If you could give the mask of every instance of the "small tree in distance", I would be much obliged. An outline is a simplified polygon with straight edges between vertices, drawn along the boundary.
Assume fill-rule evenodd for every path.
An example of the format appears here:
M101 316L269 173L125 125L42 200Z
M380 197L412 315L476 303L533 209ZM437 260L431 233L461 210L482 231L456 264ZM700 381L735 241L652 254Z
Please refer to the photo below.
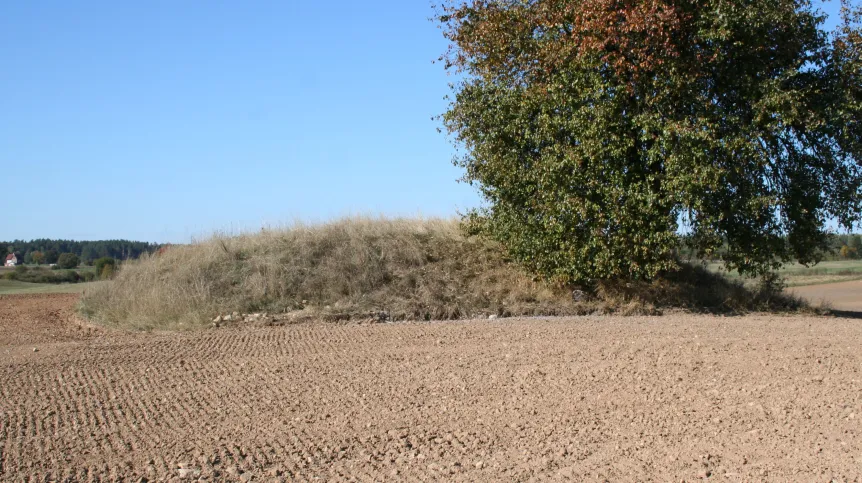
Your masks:
M47 264L54 264L58 262L59 255L56 250L49 249L44 252L44 262Z
M72 253L63 253L58 257L57 264L58 267L64 269L72 269L77 267L79 263L78 256Z
M44 254L40 251L35 251L31 253L31 258L33 263L40 265L44 263L45 262L45 258Z
M545 277L565 283L588 284L599 279L651 279L675 268L682 230L698 257L720 256L728 269L764 276L786 261L816 262L828 248L827 219L849 228L860 220L862 175L862 73L859 7L843 1L842 22L833 34L822 30L824 18L807 0L457 0L440 8L438 19L452 47L442 58L448 67L463 75L443 123L464 151L455 162L465 169L465 181L476 185L488 204L468 214L465 225L473 232L499 240L514 258Z
M103 257L96 260L94 265L95 267L95 272L99 278L104 279L108 279L112 278L116 270L116 259L109 257Z

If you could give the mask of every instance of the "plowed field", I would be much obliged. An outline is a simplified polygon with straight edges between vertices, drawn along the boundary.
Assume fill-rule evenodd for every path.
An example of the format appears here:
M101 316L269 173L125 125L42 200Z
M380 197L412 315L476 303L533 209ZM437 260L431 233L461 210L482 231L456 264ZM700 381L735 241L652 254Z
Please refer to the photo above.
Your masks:
M858 481L862 476L862 322L853 319L755 316L733 318L679 315L651 318L598 317L368 325L305 324L278 328L224 328L192 333L121 333L82 328L70 319L76 296L0 296L0 481L36 480L85 481L197 479L249 481L297 480L594 481L693 480Z

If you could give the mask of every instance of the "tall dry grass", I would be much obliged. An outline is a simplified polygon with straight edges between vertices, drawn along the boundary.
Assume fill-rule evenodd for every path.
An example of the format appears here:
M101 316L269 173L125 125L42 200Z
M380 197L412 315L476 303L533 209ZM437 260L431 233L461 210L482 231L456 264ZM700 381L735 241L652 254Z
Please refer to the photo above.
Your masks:
M591 313L656 313L660 308L671 307L697 311L736 312L748 310L795 309L798 302L751 289L702 269L689 267L666 278L648 283L604 282L596 288L593 300L574 302L569 289L541 282L507 261L499 245L477 238L464 236L456 220L351 218L320 225L297 225L288 229L233 236L216 235L205 241L186 246L176 246L159 255L146 256L137 261L124 263L113 281L85 291L80 310L87 317L102 324L127 328L194 328L208 323L215 315L235 312L299 312L324 316L331 314L358 316L385 311L394 320L452 319L488 315L569 315Z
M160 255L152 255L124 264L113 282L85 292L80 306L85 316L107 325L140 328L192 327L206 323L219 313L262 311L277 312L314 309L322 313L360 314L386 310L394 319L447 319L489 314L517 315L571 313L577 310L564 289L541 283L507 263L497 245L474 238L464 238L456 220L351 218L320 225L297 225L291 228L230 237L221 235L193 245L173 247Z

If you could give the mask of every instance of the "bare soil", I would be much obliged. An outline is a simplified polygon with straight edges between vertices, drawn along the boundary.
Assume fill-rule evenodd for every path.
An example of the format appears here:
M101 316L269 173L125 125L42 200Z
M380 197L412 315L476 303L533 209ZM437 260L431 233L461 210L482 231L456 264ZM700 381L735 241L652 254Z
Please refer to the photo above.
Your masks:
M726 317L675 315L660 317L597 317L367 325L310 324L271 328L232 328L182 333L124 333L82 328L72 318L75 295L0 296L0 481L168 480L172 479L253 480L563 481L729 480L734 481L859 481L862 473L862 323L855 319L777 316Z

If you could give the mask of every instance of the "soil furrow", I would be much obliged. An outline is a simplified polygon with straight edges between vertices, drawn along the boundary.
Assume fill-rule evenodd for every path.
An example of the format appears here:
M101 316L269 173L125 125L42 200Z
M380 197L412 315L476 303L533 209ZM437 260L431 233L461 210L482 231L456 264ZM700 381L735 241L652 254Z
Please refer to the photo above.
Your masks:
M774 316L720 317L677 314L658 318L597 317L368 325L307 324L272 328L229 328L189 333L127 333L105 330L82 330L71 320L74 298L63 296L0 297L0 480L45 479L92 481L205 477L211 480L237 480L248 473L258 480L424 480L470 481L531 480L660 480L717 477L736 480L852 480L862 477L862 325L851 319Z

